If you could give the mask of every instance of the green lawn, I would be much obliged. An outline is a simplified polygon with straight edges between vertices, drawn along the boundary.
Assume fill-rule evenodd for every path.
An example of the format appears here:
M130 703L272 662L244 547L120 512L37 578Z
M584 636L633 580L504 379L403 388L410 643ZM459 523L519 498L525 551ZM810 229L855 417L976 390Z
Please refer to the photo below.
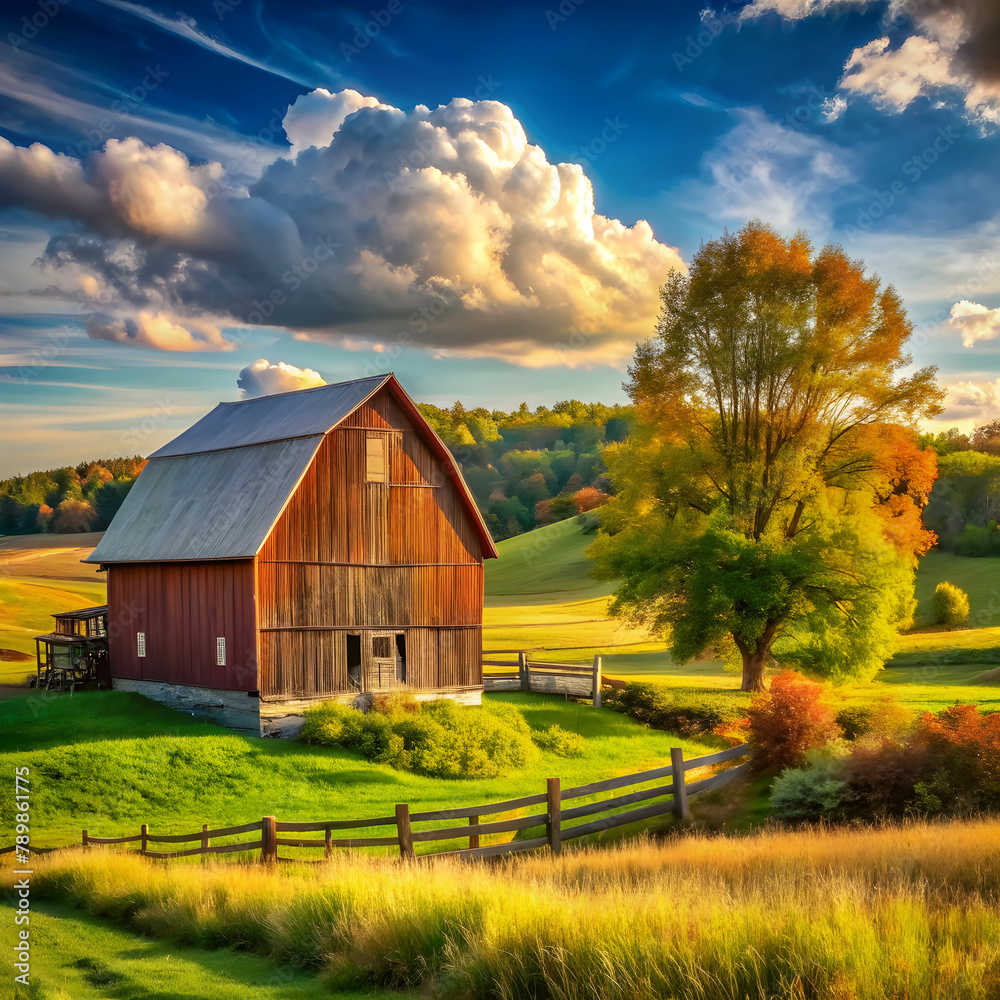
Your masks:
M683 687L722 690L738 687L738 675L712 659L674 665L663 642L653 641L643 630L628 628L605 614L613 585L589 579L585 550L594 536L584 535L573 518L499 543L500 559L487 562L484 648L525 649L540 659L585 663L600 652L605 675L628 680L649 680ZM970 593L971 628L954 631L920 631L901 636L899 652L874 685L849 685L841 692L848 701L871 697L888 684L904 703L918 710L932 710L964 700L1000 709L1000 682L978 683L978 678L1000 661L1000 559L973 559L933 552L922 559L917 575L918 625L930 619L930 601L936 584L945 578Z
M35 901L32 906L30 929L31 968L29 988L14 983L12 1000L207 1000L245 1000L249 996L263 1000L359 1000L390 997L405 1000L409 993L364 991L336 992L319 985L313 975L274 965L265 959L224 949L212 951L179 945L176 941L141 937L105 920L96 919L68 905ZM7 948L0 963L0 976L5 984L12 983L15 972Z
M698 741L649 730L622 715L553 697L517 693L487 696L518 706L534 729L556 723L585 737L584 751L581 757L561 758L549 753L517 773L490 780L439 780L372 764L350 750L309 746L294 741L254 738L199 721L134 694L122 692L78 692L74 694L27 693L0 703L0 729L9 752L0 753L0 770L10 775L15 764L31 768L33 843L38 847L79 843L83 827L96 837L136 834L142 822L161 833L188 833L202 828L245 824L272 814L285 821L392 816L396 803L407 802L413 811L483 803L544 792L546 777L559 776L566 787L664 764L672 746L681 746L689 757L710 752L721 744L712 740ZM11 843L11 814L5 811L0 844Z

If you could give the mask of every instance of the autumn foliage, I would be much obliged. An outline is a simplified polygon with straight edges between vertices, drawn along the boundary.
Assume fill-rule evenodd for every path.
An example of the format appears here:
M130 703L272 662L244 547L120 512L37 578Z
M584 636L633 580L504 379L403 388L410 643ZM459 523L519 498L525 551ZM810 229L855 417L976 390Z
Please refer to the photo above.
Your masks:
M755 696L748 711L746 722L747 737L753 748L751 762L756 770L780 770L798 764L807 752L823 745L841 734L834 711L826 701L824 685L808 679L793 671L785 671L771 678L769 689Z

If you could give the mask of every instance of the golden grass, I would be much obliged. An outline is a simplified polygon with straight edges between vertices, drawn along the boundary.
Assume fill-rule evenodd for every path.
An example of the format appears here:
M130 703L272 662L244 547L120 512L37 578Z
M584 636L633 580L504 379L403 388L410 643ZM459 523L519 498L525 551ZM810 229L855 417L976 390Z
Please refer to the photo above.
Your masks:
M995 998L1000 995L1000 821L984 820L874 828L770 832L736 839L692 834L660 843L634 842L617 849L570 851L558 859L538 855L488 867L445 860L409 865L346 854L313 869L268 870L259 866L165 866L122 855L63 852L35 862L34 890L87 905L95 913L111 915L148 934L179 936L190 943L235 945L285 963L310 967L336 985L416 986L432 997L636 999L662 997L702 999L788 997L828 1000L915 1000L922 997Z

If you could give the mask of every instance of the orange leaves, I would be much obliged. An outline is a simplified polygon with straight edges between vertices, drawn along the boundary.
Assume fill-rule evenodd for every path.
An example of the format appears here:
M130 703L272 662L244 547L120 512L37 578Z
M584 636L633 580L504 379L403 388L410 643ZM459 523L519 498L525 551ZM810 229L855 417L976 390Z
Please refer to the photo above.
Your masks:
M824 686L792 671L785 671L771 678L769 689L754 697L747 715L747 733L753 748L752 760L757 770L780 770L798 763L809 750L820 747L841 734L833 708L825 701L826 690Z

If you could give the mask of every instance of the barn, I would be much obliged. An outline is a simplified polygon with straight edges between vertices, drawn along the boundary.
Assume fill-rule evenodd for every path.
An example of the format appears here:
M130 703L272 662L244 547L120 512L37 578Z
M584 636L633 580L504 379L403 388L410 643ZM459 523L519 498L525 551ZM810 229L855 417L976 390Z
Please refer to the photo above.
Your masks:
M443 696L478 704L482 690L483 560L498 555L474 500L447 449L392 374L221 404L153 455L88 561L107 571L109 664L113 688L135 691L165 703L267 735L293 730L309 702L406 687L422 698Z

